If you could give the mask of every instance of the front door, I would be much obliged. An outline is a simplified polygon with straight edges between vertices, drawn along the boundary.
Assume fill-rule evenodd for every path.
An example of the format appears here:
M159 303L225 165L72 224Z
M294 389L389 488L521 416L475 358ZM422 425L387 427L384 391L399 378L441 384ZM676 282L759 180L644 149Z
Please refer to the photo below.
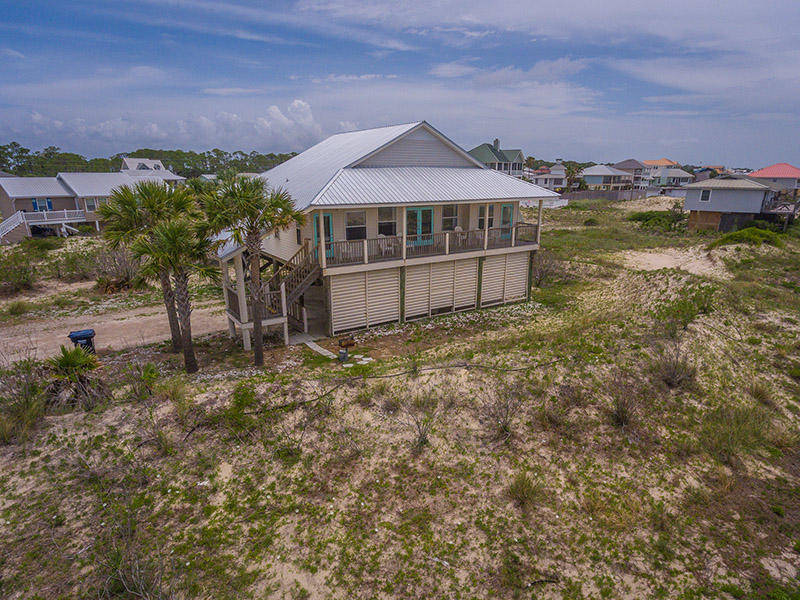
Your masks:
M408 245L428 245L433 243L433 208L406 208L406 221L408 241Z
M504 238L510 238L511 234L511 229L513 226L513 216L514 208L513 204L503 204L501 207L501 212L500 227L502 228L501 235Z
M326 252L326 258L333 258L333 250L332 243L333 239L332 234L332 217L331 213L323 213L324 232ZM313 223L314 247L315 256L318 256L319 240L319 219L318 214L314 214Z

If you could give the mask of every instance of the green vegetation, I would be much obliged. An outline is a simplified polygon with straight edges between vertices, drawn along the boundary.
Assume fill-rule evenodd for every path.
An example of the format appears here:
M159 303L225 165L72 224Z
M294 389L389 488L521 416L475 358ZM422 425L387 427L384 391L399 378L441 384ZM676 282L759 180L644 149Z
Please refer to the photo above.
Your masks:
M708 245L708 249L711 249L726 245L737 244L748 244L754 246L759 246L762 244L766 244L777 247L783 247L784 245L781 235L773 231L756 227L749 227L733 232L727 233L712 242Z

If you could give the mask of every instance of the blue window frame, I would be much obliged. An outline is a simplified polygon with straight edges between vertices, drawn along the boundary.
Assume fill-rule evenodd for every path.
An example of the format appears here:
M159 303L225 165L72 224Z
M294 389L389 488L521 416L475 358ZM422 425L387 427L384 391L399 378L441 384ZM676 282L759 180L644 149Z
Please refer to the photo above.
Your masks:
M407 240L407 245L429 245L433 243L433 207L406 208L406 230L407 236L414 236Z
M332 245L333 237L332 233L333 229L332 224L332 217L331 213L323 213L324 230L325 244L326 250L325 252L326 258L333 258L333 249ZM319 219L318 214L315 214L313 220L314 251L316 257L318 253L319 244L318 223Z

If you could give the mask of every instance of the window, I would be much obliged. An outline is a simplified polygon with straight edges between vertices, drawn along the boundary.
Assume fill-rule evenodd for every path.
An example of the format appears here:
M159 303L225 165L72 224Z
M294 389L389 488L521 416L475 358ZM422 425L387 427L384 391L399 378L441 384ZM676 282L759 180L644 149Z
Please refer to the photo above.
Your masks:
M701 191L700 200L702 202L709 202L710 198L711 190L703 190Z
M38 212L39 210L38 200L36 198L32 198L31 200L32 204L32 208L34 212Z
M478 228L483 230L484 228L485 205L480 205L479 209ZM489 205L489 211L488 228L492 228L494 219L494 205Z
M378 207L378 234L386 236L395 236L397 228L396 226L395 207Z
M298 245L302 245L302 237L301 230L298 226L298 228L296 228L296 241Z
M444 205L442 208L442 231L454 231L458 224L458 205Z
M88 212L92 212L96 211L97 205L96 199L94 198L86 198L85 201L86 205L86 209Z
M360 240L366 238L366 211L357 211L355 212L347 212L345 216L346 218L346 240Z

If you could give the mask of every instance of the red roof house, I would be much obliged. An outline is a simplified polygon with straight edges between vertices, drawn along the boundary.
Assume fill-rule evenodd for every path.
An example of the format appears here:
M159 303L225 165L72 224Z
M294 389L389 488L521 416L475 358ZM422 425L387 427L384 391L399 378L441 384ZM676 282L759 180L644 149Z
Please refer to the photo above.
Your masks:
M800 168L799 168L787 163L778 163L773 165L760 169L749 174L750 177L759 178L781 178L796 179L800 178Z

